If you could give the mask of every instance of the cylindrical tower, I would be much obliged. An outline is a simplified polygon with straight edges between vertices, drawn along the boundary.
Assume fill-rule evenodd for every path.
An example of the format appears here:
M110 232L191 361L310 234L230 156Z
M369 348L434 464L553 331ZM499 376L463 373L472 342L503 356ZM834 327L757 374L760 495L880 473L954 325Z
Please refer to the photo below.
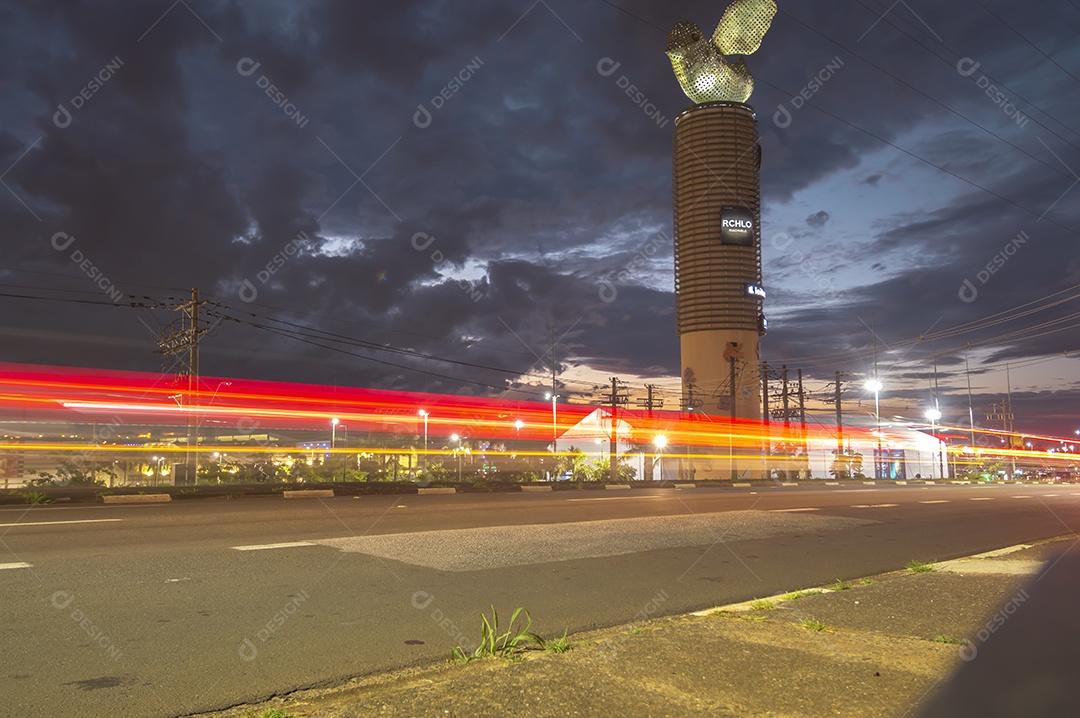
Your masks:
M734 392L734 416L746 419L761 419L759 338L764 332L760 221L760 175L761 153L755 112L743 102L717 101L694 105L676 117L673 154L675 289L677 330L680 340L684 399L694 408L708 414L731 416L731 397Z

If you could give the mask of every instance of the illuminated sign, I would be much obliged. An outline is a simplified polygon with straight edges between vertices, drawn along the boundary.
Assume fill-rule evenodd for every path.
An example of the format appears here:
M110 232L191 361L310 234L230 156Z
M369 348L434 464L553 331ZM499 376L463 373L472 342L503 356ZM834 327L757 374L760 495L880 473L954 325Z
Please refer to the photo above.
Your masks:
M753 214L748 208L728 206L721 209L721 243L745 246L753 246L755 237L755 231Z
M763 336L767 333L768 329L768 320L763 314L758 316L758 327L759 335Z
M756 297L764 300L766 297L766 292L764 288L755 284L745 284L745 292L746 296Z

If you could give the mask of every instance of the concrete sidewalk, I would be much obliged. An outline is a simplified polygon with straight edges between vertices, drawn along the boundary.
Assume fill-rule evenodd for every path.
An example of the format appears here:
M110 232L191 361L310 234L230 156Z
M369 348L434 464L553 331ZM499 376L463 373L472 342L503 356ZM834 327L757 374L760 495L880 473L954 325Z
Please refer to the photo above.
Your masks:
M347 718L366 716L469 716L485 714L545 717L584 716L666 717L671 716L914 716L932 700L956 699L942 716L966 714L956 706L973 703L948 682L959 667L969 691L992 679L1000 693L1014 676L979 676L980 656L991 654L1000 628L1003 637L1014 615L1038 613L1036 582L1047 568L1061 571L1063 580L1080 583L1070 560L1056 563L1058 554L1077 545L1073 537L936 565L931 572L902 571L743 604L572 635L573 650L562 654L528 651L518 660L484 659L462 665L450 663L361 678L331 689L302 691L256 706L242 706L201 717L230 718L255 716L272 707L296 717ZM1027 696L1016 713L998 712L993 715L1055 715L1023 711L1039 706L1037 698ZM1022 674L1027 656L1012 655ZM499 615L505 620L511 611L505 606ZM974 715L989 715L983 706Z

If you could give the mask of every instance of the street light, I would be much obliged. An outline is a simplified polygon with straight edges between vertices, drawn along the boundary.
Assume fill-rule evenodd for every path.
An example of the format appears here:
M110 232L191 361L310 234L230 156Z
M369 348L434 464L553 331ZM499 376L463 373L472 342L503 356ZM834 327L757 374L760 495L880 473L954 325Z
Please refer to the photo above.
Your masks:
M661 434L656 436L654 439L654 444L658 450L658 455L657 460L659 475L659 480L663 481L662 462L663 450L667 444L667 437Z
M455 451L457 457L458 479L459 484L462 478L461 475L462 470L461 465L462 437L455 433L451 435L451 441L457 442L458 447Z
M552 404L552 434L553 438L552 445L552 450L553 454L557 454L557 414L556 403L558 398L558 395L549 392L545 394L545 398L550 400Z
M428 421L430 413L422 409L418 411L418 415L423 418L424 426L424 452L422 466L422 474L426 477L427 458L428 446Z
M329 453L331 457L335 447L336 439L336 429L339 423L339 419L335 417L331 419L332 435L331 433L330 451Z
M875 401L875 423L877 438L877 455L875 458L875 478L884 478L878 474L881 474L881 465L882 467L881 444L880 417L879 396L883 386L881 382L875 377L866 381L865 385L865 389L874 393Z
M931 434L934 435L936 423L942 416L940 411L936 408L929 408L926 413L926 417L931 421ZM944 470L941 464L940 447L939 448L938 454L939 462L939 473L941 474L941 478L944 478ZM931 479L934 478L931 464ZM935 442L937 439L935 435Z

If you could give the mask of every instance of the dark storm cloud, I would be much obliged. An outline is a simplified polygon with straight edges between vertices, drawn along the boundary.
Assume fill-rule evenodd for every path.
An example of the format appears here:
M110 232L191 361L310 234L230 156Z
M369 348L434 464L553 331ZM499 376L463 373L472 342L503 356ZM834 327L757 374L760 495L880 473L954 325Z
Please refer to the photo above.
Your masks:
M2 4L6 100L0 142L8 190L0 186L0 216L5 228L2 282L64 288L100 299L102 292L49 238L61 231L124 293L180 296L192 286L229 307L234 317L265 325L270 318L490 368L468 367L353 347L348 350L400 365L378 364L229 320L203 343L212 373L461 392L490 392L517 372L544 371L554 326L561 370L583 363L603 373L679 374L670 282L671 235L671 148L675 117L686 105L663 54L668 27L687 18L711 32L723 7L701 0L671 8L639 0L616 2L641 21L604 3L361 3L327 0L308 5L214 2L127 4L118 2ZM977 8L897 6L882 20L859 2L847 12L815 2L784 4L760 52L750 58L764 156L762 191L765 206L782 214L806 253L847 283L833 294L780 281L806 278L801 258L771 255L768 308L776 321L763 346L775 357L807 357L808 376L865 366L871 314L884 341L899 341L1008 309L1076 282L1075 231L1080 223L1071 195L1049 208L1071 183L1076 137L1035 111L1022 129L977 82L983 72L1032 98L1058 118L1075 117L1076 101L1043 59ZM150 334L170 318L168 312L24 302L5 321L4 359L156 369ZM837 199L796 209L798 196L855 169L867 194L903 196L911 177L930 178L955 202L866 217L861 204L833 185ZM1020 357L1064 348L1061 333L1021 341L1004 337L996 347L1001 356ZM53 120L113 57L123 63L60 128ZM1027 31L1064 56L1071 51L1061 28L1033 14ZM1029 209L1022 211L888 146L892 142ZM1031 239L983 284L978 275L1021 230ZM824 224L858 238L840 247L811 250ZM1017 144L1009 147L914 91L909 84ZM978 300L966 303L958 295L965 279L977 284ZM981 69L968 77L955 67L966 56ZM803 22L841 43L841 48L804 27ZM246 280L258 295L243 301Z

